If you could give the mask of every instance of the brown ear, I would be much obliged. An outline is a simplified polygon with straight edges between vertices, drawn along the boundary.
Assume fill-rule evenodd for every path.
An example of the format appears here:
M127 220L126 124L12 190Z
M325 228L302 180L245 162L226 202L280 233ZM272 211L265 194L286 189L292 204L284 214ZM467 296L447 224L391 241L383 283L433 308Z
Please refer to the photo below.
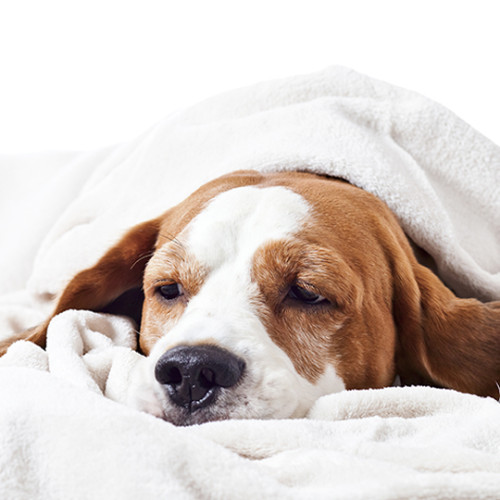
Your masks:
M45 343L47 327L51 319L56 315L68 309L78 309L101 310L125 292L142 284L142 278L145 267L154 250L159 230L161 219L156 219L136 226L127 232L124 237L99 260L96 265L77 274L68 284L61 294L53 312L46 322L0 343L0 356L4 354L7 349L14 341L22 339L32 341L43 347Z
M398 256L393 264L395 269L394 314L398 332L399 344L396 359L398 372L404 384L430 384L498 399L500 378L500 301L487 303L482 303L474 299L459 299L444 285L434 273L419 264L412 255Z

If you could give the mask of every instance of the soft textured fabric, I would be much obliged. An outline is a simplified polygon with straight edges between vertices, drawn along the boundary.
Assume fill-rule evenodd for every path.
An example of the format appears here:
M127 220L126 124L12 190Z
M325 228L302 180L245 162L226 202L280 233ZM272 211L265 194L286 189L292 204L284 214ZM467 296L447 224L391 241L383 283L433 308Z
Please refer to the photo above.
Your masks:
M0 361L0 498L19 499L47 498L130 499L144 498L207 499L303 498L346 499L392 499L423 498L464 499L480 498L498 499L500 488L500 404L494 400L443 390L418 387L344 392L320 398L305 419L264 421L252 420L234 420L181 428L113 401L126 402L129 375L141 357L131 349L135 341L133 325L126 319L89 312L67 311L52 321L46 351L28 342L17 342Z
M213 177L239 169L276 170L305 170L342 177L382 198L396 214L408 235L435 258L441 278L460 295L488 299L500 299L500 149L436 102L337 66L315 74L264 83L218 96L169 117L136 140L93 153L36 155L28 158L0 158L0 235L0 339L41 322L50 312L54 297L77 272L95 263L132 225L157 216ZM16 343L0 361L0 498L468 498L498 498L500 490L500 408L498 402L438 389L404 388L347 392L320 398L307 419L283 421L226 421L182 429L127 407L127 391L140 356L134 351L136 326L127 319L84 311L67 311L54 319L49 328L47 351L25 342Z

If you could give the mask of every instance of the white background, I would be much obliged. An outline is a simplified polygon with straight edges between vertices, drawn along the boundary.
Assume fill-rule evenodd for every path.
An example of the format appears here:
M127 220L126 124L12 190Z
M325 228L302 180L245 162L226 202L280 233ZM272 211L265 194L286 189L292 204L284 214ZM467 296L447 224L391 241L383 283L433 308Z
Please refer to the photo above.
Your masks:
M497 0L304 0L200 1L120 0L0 0L0 153L26 153L44 150L88 150L134 138L170 112L225 90L268 79L319 70L332 64L341 64L401 86L415 90L444 104L495 142L500 143L500 4Z

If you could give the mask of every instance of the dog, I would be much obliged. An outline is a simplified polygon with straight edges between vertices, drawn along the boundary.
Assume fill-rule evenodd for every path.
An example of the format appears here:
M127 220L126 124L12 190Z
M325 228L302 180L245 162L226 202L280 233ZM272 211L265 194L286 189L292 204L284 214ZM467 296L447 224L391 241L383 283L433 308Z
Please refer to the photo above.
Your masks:
M409 241L391 210L377 197L342 180L304 172L268 173L241 171L213 180L158 218L134 227L91 268L78 273L61 293L52 317L68 308L100 311L127 291L142 286L144 299L139 339L140 350L148 357L135 376L133 405L180 426L231 418L291 418L304 416L318 397L343 390L388 387L398 375L403 385L424 384L498 398L500 374L500 301L487 303L456 297L431 270L419 263ZM44 346L47 322L19 336Z

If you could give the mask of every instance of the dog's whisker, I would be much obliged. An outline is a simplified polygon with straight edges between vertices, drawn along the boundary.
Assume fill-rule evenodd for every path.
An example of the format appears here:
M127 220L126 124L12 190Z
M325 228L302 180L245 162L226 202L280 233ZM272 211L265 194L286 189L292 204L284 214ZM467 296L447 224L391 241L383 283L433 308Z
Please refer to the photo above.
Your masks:
M138 257L131 266L130 269L131 270L141 261L145 259L149 259L150 258L154 255L154 251L150 251L152 252L147 252L147 253Z

